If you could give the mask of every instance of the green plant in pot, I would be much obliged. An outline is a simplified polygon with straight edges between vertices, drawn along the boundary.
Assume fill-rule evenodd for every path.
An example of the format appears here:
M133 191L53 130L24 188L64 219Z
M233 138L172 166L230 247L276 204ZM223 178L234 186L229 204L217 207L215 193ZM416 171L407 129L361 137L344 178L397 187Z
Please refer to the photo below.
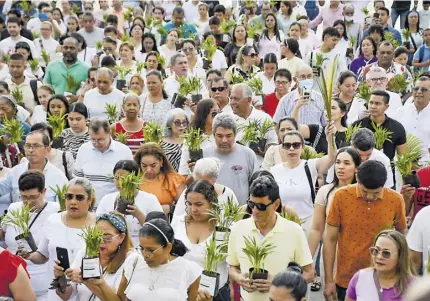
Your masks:
M39 60L35 58L35 59L29 61L29 65L31 70L34 75L36 75L36 74L39 69Z
M394 164L397 168L401 176L402 176L403 184L408 184L413 187L417 188L421 187L420 179L416 173L416 168L418 167L418 163L421 158L423 154L421 141L416 137L408 133L406 141L406 152L402 155L397 154L397 160L394 161Z
M137 74L141 75L145 68L146 68L147 64L146 62L139 61L138 63L137 61L136 68Z
M345 143L349 145L350 145L353 134L357 132L360 128L361 130L361 122L353 126L352 124L348 127L346 132L345 133Z
M1 120L2 127L0 129L0 133L3 137L2 139L7 146L5 153L8 159L14 162L18 163L21 159L23 157L23 153L21 152L20 147L23 143L24 132L24 128L21 122L14 118L9 119L5 117ZM13 153L16 153L16 155L12 156ZM4 141L6 138L8 141Z
M385 40L391 43L394 47L394 49L395 49L400 46L399 42L394 38L394 33L388 31L384 31L384 40Z
M54 192L57 197L59 204L60 208L60 212L65 211L66 209L66 202L65 195L67 192L67 185L63 185L61 188L59 185L56 185L56 187L50 187L50 189Z
M118 109L116 104L110 104L106 103L105 110L106 115L107 113L109 123L112 124L116 123L118 120L119 112L118 114Z
M25 107L24 101L23 98L23 93L21 89L17 86L10 92L11 95L15 100L17 104L23 107Z
M349 47L347 48L346 55L348 58L352 53L353 55L354 49L354 48L357 42L357 38L355 37L350 37L349 40Z
M67 118L67 114L65 114L61 111L59 115L56 115L48 113L47 116L47 120L49 124L52 128L53 134L53 143L52 147L57 148L61 148L62 146L62 139L61 135L63 131L65 128L65 119Z
M268 279L268 271L264 269L264 260L274 251L275 247L274 245L270 243L266 240L259 244L253 236L244 237L245 243L245 247L241 249L247 257L251 264L252 268L249 269L249 278L253 280L258 279Z
M76 15L80 15L79 14L81 11L78 5L77 4L73 4L72 7L72 14Z
M358 87L357 93L355 97L365 100L365 104L364 105L366 109L367 110L368 110L368 106L372 92L370 89L370 88L367 83L368 82L362 82Z
M186 100L186 97L190 92L189 82L186 76L177 76L176 78L178 82L179 87L178 92L173 94L172 100L172 104L173 104L175 108L183 108L185 104Z
M116 205L116 210L121 213L126 215L130 214L126 210L128 209L128 205L133 205L135 201L136 196L143 179L141 172L137 174L133 172L123 175L121 175L118 180L119 192L119 196Z
M145 124L144 129L144 141L147 142L153 142L158 144L162 141L163 135L163 130L161 126L156 122L149 122Z
M66 81L66 91L64 92L64 96L69 96L73 95L80 86L80 83L70 74L66 75L63 75Z
M322 67L324 60L324 58L322 54L320 53L316 53L315 56L315 63L311 62L312 64L312 68L314 76L318 77L321 76L322 71Z
M199 94L201 86L201 79L196 76L191 76L189 77L188 78L188 82L190 93L192 94L191 97L192 102L196 104L202 99L202 95L200 94Z
M115 133L115 137L117 141L125 145L126 145L128 141L129 136L130 135L126 132L122 133Z
M118 90L122 90L126 85L126 77L131 71L132 70L128 68L123 66L118 66L119 65L115 66L115 68L118 73L119 80L118 78L117 81L116 87Z
M252 46L255 39L256 40L260 36L264 28L264 27L263 23L258 21L253 24L249 24L247 27L248 38L247 43L248 45Z
M401 30L401 34L403 39L403 45L408 49L410 49L411 45L410 41L411 33L408 28L405 28Z
M28 253L37 251L37 246L34 240L32 233L30 231L31 213L31 209L28 205L23 205L23 206L14 210L10 210L6 216L4 216L1 224L15 227L17 233L22 233L15 237L19 249L21 249Z
M225 258L227 254L227 243L217 244L215 237L213 234L212 239L206 242L206 249L204 258L202 263L204 269L201 276L199 287L200 290L207 290L212 297L217 296L219 289L219 284L220 274L217 272L219 263L221 263Z
M301 159L306 160L314 159L318 158L322 158L324 155L324 153L317 153L312 147L305 145L303 149L303 151L301 155Z
M47 67L50 61L50 56L47 50L43 49L45 50L42 50L41 55L41 57L46 67Z
M97 225L93 226L90 225L83 229L80 235L84 240L86 245L85 250L85 255L82 259L81 269L82 273L82 278L83 280L94 278L98 279L101 277L102 273L99 256L99 248L103 241L103 237L104 233L101 231Z
M232 73L231 78L231 85L233 85L245 82L245 79L241 74L237 73Z
M251 144L259 146L258 145L259 134L260 124L258 120L252 120L246 125L241 126L238 130L243 131L242 139L239 141L244 145L249 145L251 149ZM254 148L254 152L256 150L255 146Z
M236 22L232 20L227 20L229 21L223 21L220 26L220 29L221 33L226 34L230 34L234 27L235 27L236 23Z
M264 152L266 147L267 141L267 136L270 131L275 129L273 121L269 120L270 119L265 119L265 120L261 122L260 120L259 124L258 133L257 144L250 143L249 147L256 152L260 147L260 150Z
M387 90L391 91L396 93L403 94L409 85L411 83L405 78L407 77L403 74L397 74L389 80Z
M184 140L184 144L188 147L190 160L195 162L200 159L203 158L203 152L201 148L201 146L202 142L207 139L206 138L200 128L196 129L193 127L189 127L185 133L183 135Z
M263 90L263 84L261 78L257 76L254 76L246 82L249 86L255 95L254 100L255 98L256 103L258 103L262 105L264 105L265 101Z
M215 39L212 35L209 35L202 44L201 47L204 51L203 65L203 69L207 70L208 69L212 66L212 63L213 57L217 49L217 47Z
M382 150L383 146L386 140L387 141L392 142L391 137L392 139L392 132L387 129L382 127L382 125L377 125L373 122L372 121L372 126L374 130L375 142L375 146L378 150Z

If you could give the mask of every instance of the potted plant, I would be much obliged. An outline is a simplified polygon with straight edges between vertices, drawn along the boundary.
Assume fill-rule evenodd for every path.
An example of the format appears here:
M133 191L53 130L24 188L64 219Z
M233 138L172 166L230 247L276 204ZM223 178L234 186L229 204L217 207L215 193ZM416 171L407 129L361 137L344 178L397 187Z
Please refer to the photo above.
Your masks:
M199 289L208 291L211 296L213 297L217 295L219 290L219 281L220 275L217 271L218 267L218 264L222 262L225 258L227 254L227 244L225 243L218 245L215 239L214 234L211 239L206 243L206 249L204 258L202 264L204 269L201 276L199 287Z
M115 137L117 141L125 145L127 144L129 136L129 134L125 132L126 133L115 133Z
M362 13L363 12L365 16L364 21L365 19L365 24L370 24L371 22L370 23L369 9L367 7L363 7L362 9Z
M368 110L368 106L372 92L369 87L367 83L368 82L362 82L358 87L358 91L355 97L362 99L365 101L364 105L366 109L367 110Z
M96 51L99 52L102 50L103 46L103 45L102 41L97 41L95 45Z
M239 141L244 145L248 145L251 149L251 144L255 146L256 143L258 148L259 129L260 125L258 120L252 120L246 125L241 126L238 130L243 131L243 135L241 140ZM257 150L254 146L253 150Z
M383 146L383 145L385 142L386 141L392 142L391 137L392 139L392 132L387 129L382 127L382 125L376 125L372 120L372 126L374 130L375 142L375 146L378 150L382 150Z
M136 195L142 182L142 175L139 173L137 174L133 172L125 175L120 176L118 182L119 190L119 194L118 199L116 205L116 210L121 213L126 215L130 214L126 210L128 209L128 205L134 205Z
M179 86L178 92L173 94L172 100L172 104L173 104L175 108L183 108L185 104L186 100L186 96L190 93L189 82L186 76L177 76L176 78L178 82Z
M5 117L1 121L2 127L0 128L0 132L2 136L2 142L6 146L5 152L6 158L9 163L9 168L19 163L23 156L23 145L24 129L22 123L18 120L14 118L9 119Z
M121 90L126 86L126 81L125 77L131 72L131 69L128 68L123 66L115 66L116 71L117 69L119 79L117 79L116 89Z
M421 158L423 154L421 141L416 137L408 133L407 136L406 148L406 152L402 155L397 154L397 160L394 161L394 164L397 168L402 177L403 184L408 184L413 187L417 188L421 187L420 179L416 173L415 168L418 167L418 163Z
M162 69L166 69L166 61L165 57L162 56L157 53L157 61L159 65L160 65Z
M214 37L210 35L205 40L202 44L201 47L204 51L203 65L203 69L207 70L208 69L212 66L212 63L213 57L217 49L217 47L216 42Z
M25 107L24 101L23 98L23 93L21 89L17 86L10 92L11 95L15 100L17 104L23 107Z
M256 103L263 105L265 104L265 100L263 91L263 84L261 78L257 76L254 76L246 82L250 87L254 93L255 95L255 99Z
M397 74L389 80L387 90L397 93L401 95L403 94L408 87L410 83L406 78L407 77L403 74Z
M251 236L247 236L249 237L244 237L245 243L245 247L241 249L244 252L251 264L252 268L249 269L249 278L253 280L258 279L268 279L268 271L264 269L264 261L268 255L269 255L274 251L275 247L272 243L268 242L268 240L264 240L261 244L258 244L255 238Z
M65 127L65 120L68 114L64 114L61 110L60 115L54 115L49 113L47 114L47 118L48 122L52 128L53 134L53 143L52 147L57 148L61 148L62 146L62 139L61 135Z
M129 36L125 33L121 35L120 39L121 43L126 43L130 42L130 36Z
M348 57L354 53L354 49L357 41L357 38L355 37L350 37L349 40L349 47L347 48L346 55Z
M73 4L72 7L72 14L77 15L81 12L81 11L78 5L77 4Z
M322 54L320 53L316 53L315 56L315 64L313 64L313 59L311 63L312 64L314 65L312 67L314 76L318 77L321 76L322 71L322 67L324 60L324 58Z
M245 79L241 74L237 73L232 73L231 76L231 85L233 85L245 82Z
M66 81L66 91L64 92L64 96L66 96L66 97L74 95L74 94L79 87L80 85L80 84L77 80L76 82L75 78L70 74L66 75L63 75Z
M144 127L144 141L147 142L153 142L158 144L162 141L163 135L163 130L161 126L156 122L147 122Z
M401 33L403 40L403 46L404 46L409 50L411 46L410 40L411 34L411 33L408 28L403 28L405 29L402 29Z
M85 250L85 255L82 259L81 270L83 280L94 278L99 279L102 274L102 270L100 265L99 252L99 248L103 241L103 237L104 233L101 231L97 225L93 226L90 225L83 229L80 235L84 240L86 245Z
M190 76L189 78L188 76L188 81L189 93L191 93L191 100L196 104L202 99L202 95L200 94L199 93L201 86L201 79L196 76Z
M55 188L51 187L50 188L55 194L57 197L59 203L60 209L59 213L66 210L66 202L65 195L67 192L67 185L64 185L61 187L58 185L57 184Z
M220 29L221 33L226 34L230 34L234 27L235 27L236 23L235 21L231 20L226 20L228 21L223 21L220 26Z
M45 67L47 67L50 61L50 56L47 50L43 49L45 50L42 50L41 55L43 61L45 65Z
M118 114L118 109L116 104L110 104L106 103L105 110L106 110L105 112L108 116L108 120L110 124L113 124L117 122L119 113Z
M346 142L349 146L350 145L353 134L359 130L360 128L361 130L361 121L358 125L357 123L354 127L352 124L348 127L346 132L345 133L345 144Z
M5 215L2 221L2 224L11 226L15 227L18 233L22 233L15 237L19 249L21 249L28 253L37 251L37 246L35 242L32 234L30 231L31 212L31 208L27 205L23 205L23 206L14 210L10 210L6 216Z
M274 122L268 119L263 120L265 121L260 121L258 125L258 133L257 142L253 143L252 141L249 145L250 148L256 152L258 151L258 147L260 150L264 152L265 148L266 148L267 138L266 138L269 131L274 130Z
M395 49L400 46L398 41L394 38L394 33L388 31L384 31L384 40L389 42L394 46L394 50Z
M128 25L130 28L130 24L133 18L133 9L132 7L128 7L126 11L123 13L124 19L124 20L128 22Z
M258 39L259 36L262 32L264 28L262 22L258 21L253 24L249 24L247 27L248 38L247 39L247 45L252 46L253 46L255 40Z
M192 128L194 127L189 127L187 131L183 134L184 142L184 144L188 147L190 160L194 161L195 162L200 159L203 158L203 152L201 148L201 144L206 138L200 128L198 129Z
M307 145L305 145L303 149L303 151L301 155L301 159L306 160L314 159L318 158L322 158L324 155L324 153L318 153L311 147Z
M137 74L142 75L142 70L143 72L146 67L147 63L142 61L138 61L136 64L136 68Z

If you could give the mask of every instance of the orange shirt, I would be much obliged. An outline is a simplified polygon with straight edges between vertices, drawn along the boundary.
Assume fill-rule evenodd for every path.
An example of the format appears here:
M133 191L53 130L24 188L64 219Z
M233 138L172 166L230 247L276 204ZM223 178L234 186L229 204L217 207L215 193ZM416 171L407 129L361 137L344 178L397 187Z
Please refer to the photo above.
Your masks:
M154 194L158 199L161 205L167 205L172 204L174 200L178 198L177 191L178 187L184 184L184 178L177 173L168 173L166 182L164 181L165 177L161 175L156 181L144 181L144 183L140 185L140 189L148 193Z
M384 187L378 199L373 202L367 202L360 198L360 194L357 183L339 189L335 192L329 211L327 218L327 224L335 227L339 227L339 233L337 249L337 261L336 268L335 283L341 287L347 288L350 280L357 271L370 266L371 260L369 249L372 245L377 234L383 230L392 228L393 223L396 230L402 230L406 229L405 207L403 197L394 190Z

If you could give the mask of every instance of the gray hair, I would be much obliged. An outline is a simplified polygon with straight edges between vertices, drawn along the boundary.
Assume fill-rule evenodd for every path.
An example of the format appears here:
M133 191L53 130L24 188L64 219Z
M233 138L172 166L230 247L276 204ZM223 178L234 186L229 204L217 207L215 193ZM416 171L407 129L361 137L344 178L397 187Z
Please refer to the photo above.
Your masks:
M184 110L180 108L174 108L169 111L164 125L164 136L166 137L170 137L172 134L172 124L176 115L181 114L183 114L188 122L189 122L189 119Z
M348 3L344 5L343 10L344 11L348 8L352 8L353 11L355 11L355 10L354 6L350 3Z
M100 118L92 118L89 124L89 129L94 132L98 132L101 128L105 133L110 133L110 125L108 121L108 120Z
M81 186L84 190L92 203L90 207L91 209L94 204L95 200L95 192L90 181L86 178L80 177L75 177L68 182L67 189L68 189L72 186L76 185L77 186Z
M109 77L112 79L114 78L114 74L112 70L106 67L100 67L102 68L98 68L96 72L96 77L97 77L102 74L107 73L108 73Z
M127 93L124 97L123 102L123 104L125 104L127 100L131 97L135 97L138 101L138 102L140 106L140 101L139 97L136 93L132 92Z
M220 163L219 159L212 157L206 157L208 158L203 158L198 160L195 165L193 173L193 178L196 179L196 175L207 176L215 180L218 178L220 170Z
M175 66L176 64L176 62L177 58L182 57L186 58L185 54L178 52L176 53L172 56L170 60L170 64L171 66Z
M351 141L351 145L355 148L361 151L367 151L374 148L375 146L375 138L374 133L370 130L366 128L362 128L355 132L352 136Z
M213 134L215 134L217 128L220 127L233 130L233 131L236 136L237 132L237 125L233 115L230 113L219 113L221 114L217 114L213 121L212 130Z
M236 88L237 89L241 89L243 93L243 98L252 98L253 96L253 92L251 88L248 84L244 83L240 83L232 86L232 89Z

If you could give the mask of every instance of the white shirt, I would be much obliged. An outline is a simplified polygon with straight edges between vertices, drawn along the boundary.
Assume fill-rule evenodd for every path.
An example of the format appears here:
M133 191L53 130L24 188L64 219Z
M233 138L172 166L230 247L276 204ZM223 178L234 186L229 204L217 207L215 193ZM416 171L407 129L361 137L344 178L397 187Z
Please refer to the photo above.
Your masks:
M28 30L29 30L33 33L40 33L40 30L42 22L38 17L34 17L36 18L31 18L28 22L26 26Z
M95 48L96 44L96 42L101 41L104 39L104 30L101 28L94 26L93 29L93 31L89 32L84 28L80 29L78 32L85 40L88 48Z
M9 170L7 174L4 178L0 179L0 195L12 194L12 202L17 202L19 199L19 194L18 181L20 176L30 168L28 162L24 162L15 166ZM63 172L49 162L47 162L43 171L45 177L46 199L48 201L57 201L56 195L50 187L56 188L56 184L61 188L69 182Z
M85 63L89 66L92 66L92 60L97 53L95 48L88 47L83 50L81 50L78 54L78 59Z
M263 85L263 89L262 91L264 95L270 94L274 92L275 90L275 88L274 77L270 78L272 79L268 79L264 73L264 71L260 71L262 72L258 72L257 75L262 81Z
M292 13L291 14L290 19L295 21L297 20L297 16L307 16L307 14L306 10L303 6L298 3L297 3L295 7L292 9Z
M4 54L10 54L15 53L15 47L18 42L26 42L29 46L33 57L37 57L37 54L35 50L35 47L34 42L22 36L21 36L17 39L12 39L12 37L9 37L1 41L0 42L0 52Z
M96 149L93 145L91 141L85 143L79 148L74 167L74 175L78 177L84 177L90 180L95 191L96 195L96 208L102 198L107 194L115 192L116 190L113 177L113 169L116 163L121 160L133 160L132 152L129 147L121 143L111 139L109 148L103 153Z
M35 290L36 296L41 296L47 294L48 292L49 285L52 279L48 278L49 272L47 263L39 265L33 264L31 261L27 260L27 271L30 275L30 279L33 289ZM52 215L58 213L60 204L52 202L46 202L46 206L34 222L30 229L36 245L38 245L42 237L48 218ZM15 238L16 236L21 234L14 226L6 225L2 225L3 231L5 231L5 240L8 250L13 254L15 254L17 250L17 244ZM20 208L24 205L22 202L11 203L7 212L11 212ZM37 214L37 212L31 212L31 223Z
M407 242L410 249L416 252L422 253L422 263L427 262L428 257L428 253L430 250L430 231L429 233L430 225L430 206L421 209L417 214L407 235Z
M191 23L199 19L199 14L198 7L199 3L198 1L195 5L191 0L187 2L186 2L182 5L182 9L183 7L185 13L185 17L186 21Z
M40 122L46 122L47 118L47 113L42 105L38 105L36 106L35 107L33 113L31 117L31 123L34 124Z
M164 57L166 60L166 65L167 67L170 66L170 60L173 55L177 53L176 48L174 50L170 50L166 45L163 45L158 48L160 55Z
M179 89L179 84L177 80L175 75L174 75L164 80L164 88L170 99L171 98L172 98L174 93L176 93ZM203 99L208 97L208 92L206 87L203 81L202 80L201 86L199 92L203 97ZM193 77L193 74L188 75Z
M182 149L182 153L180 161L180 164L178 172L181 175L187 176L191 173L188 167L189 153L187 146L183 143ZM202 141L201 145L201 149L203 149L207 148L211 146L215 146L215 141L213 135L209 136L204 135L206 139Z
M51 61L52 61L56 53L57 46L59 45L58 41L52 38L46 39L44 39L41 37L34 40L35 50L36 48L37 57L40 58L40 64L45 65L45 63L41 58L41 56L42 50L46 50L50 56ZM43 49L42 47L43 44Z
M90 90L85 94L83 102L87 107L89 114L89 118L99 117L104 119L108 119L108 116L106 112L106 105L108 104L113 105L114 103L117 107L118 119L121 112L122 108L123 101L125 94L121 91L113 87L111 93L107 94L101 94L97 87Z
M138 207L141 212L146 216L149 212L156 211L163 212L162 208L156 196L152 194L139 190L136 196L134 205ZM100 215L104 213L109 213L115 210L115 202L120 192L115 192L104 196L101 200L97 208L96 214ZM135 246L139 245L139 231L142 227L138 220L134 216L130 215L125 215L128 230L131 237Z
M217 49L214 54L213 58L212 59L212 68L215 69L221 70L224 69L228 69L228 64L227 66L226 58L224 54L221 50Z
M289 59L285 58L280 60L278 63L278 69L284 68L290 71L291 75L295 76L296 72L296 71L300 66L305 64L303 60L296 56L292 57L294 58Z

